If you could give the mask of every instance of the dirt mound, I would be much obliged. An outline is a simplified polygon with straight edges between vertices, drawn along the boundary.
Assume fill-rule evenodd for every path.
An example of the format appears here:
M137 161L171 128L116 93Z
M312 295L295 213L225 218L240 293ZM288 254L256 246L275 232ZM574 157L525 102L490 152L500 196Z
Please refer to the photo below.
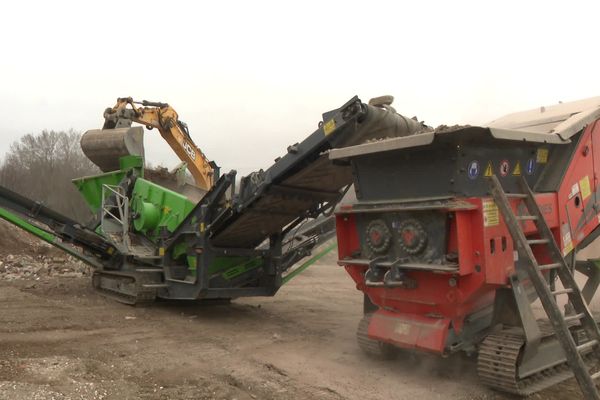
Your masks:
M195 186L194 182L190 175L184 173L177 169L170 171L166 168L158 166L153 168L146 168L144 171L144 178L158 185L181 194L182 194L192 201L198 202L203 196L207 192Z
M4 256L10 254L35 254L44 248L49 248L50 246L28 233L5 221L0 219L0 256Z
M40 280L51 276L80 277L89 274L90 270L88 266L28 233L10 224L4 220L0 220L0 280L8 280L27 279Z
M177 185L178 183L178 177L176 171L170 172L166 167L156 166L158 167L148 168L144 169L144 178L153 182L156 181L163 181L163 180L172 182L172 184Z

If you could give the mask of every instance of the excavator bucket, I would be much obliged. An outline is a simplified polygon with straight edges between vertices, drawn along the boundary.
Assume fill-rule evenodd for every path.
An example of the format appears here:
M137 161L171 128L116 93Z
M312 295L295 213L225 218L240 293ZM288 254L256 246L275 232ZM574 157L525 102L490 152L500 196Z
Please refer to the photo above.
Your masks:
M120 169L119 159L124 156L132 155L144 157L143 134L144 134L143 127L138 126L137 127L110 129L99 129L86 131L81 139L81 147L85 155L104 172L114 171Z

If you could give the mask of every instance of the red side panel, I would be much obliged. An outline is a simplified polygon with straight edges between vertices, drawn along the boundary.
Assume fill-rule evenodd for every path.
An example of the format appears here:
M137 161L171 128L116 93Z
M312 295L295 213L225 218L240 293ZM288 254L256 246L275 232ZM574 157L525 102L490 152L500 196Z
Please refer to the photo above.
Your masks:
M443 353L446 346L446 339L449 332L450 319L444 318L429 318L417 315L393 313L385 310L379 309L372 317L368 332L368 336L374 339L390 343L403 348L412 348L430 352Z
M600 168L600 123L597 121L585 130L566 172L558 192L560 228L558 243L564 255L568 254L576 246L598 226L598 212L595 208L598 176L593 167Z
M474 244L473 228L476 217L475 213L469 211L455 212L456 228L450 233L450 237L454 239L459 261L459 273L461 276L468 275L474 272L476 254L473 250ZM477 230L475 230L475 234L477 235Z
M346 257L351 257L354 252L360 250L360 244L358 234L356 227L355 218L354 214L342 214L340 215L336 215L336 230L338 245L338 258L343 259Z
M475 266L475 270L482 269L485 275L485 282L494 285L507 285L508 277L514 273L514 263L516 255L512 239L498 208L492 198L472 198L467 200L478 208L473 211L463 213L470 215L471 235L471 242L465 243L464 238L459 238L459 244L462 239L462 248L472 243L473 253L473 258L460 256L461 269L469 270L463 264L471 261ZM536 194L536 200L548 225L558 240L558 215L556 203L556 195L552 193ZM517 216L526 214L525 206L520 199L511 199L511 205ZM527 235L535 234L537 230L532 221L522 222L522 228Z

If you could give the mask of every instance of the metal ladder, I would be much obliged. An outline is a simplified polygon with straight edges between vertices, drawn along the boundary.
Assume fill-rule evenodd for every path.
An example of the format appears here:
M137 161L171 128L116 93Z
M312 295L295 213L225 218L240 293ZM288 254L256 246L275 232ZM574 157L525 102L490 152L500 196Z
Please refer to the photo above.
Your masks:
M600 395L593 380L600 378L600 372L591 374L582 357L583 353L592 350L596 359L600 359L600 331L590 312L578 286L559 249L549 228L525 179L521 177L520 184L524 194L513 194L509 196L521 198L528 209L529 215L517 216L513 211L508 200L508 196L504 191L497 177L494 175L490 177L491 194L503 216L519 255L523 259L525 268L560 343L564 350L567 361L573 372L586 399L600 399ZM569 323L579 321L590 340L578 346L569 329ZM564 316L560 310L556 301L556 296L566 294L575 312L571 315ZM542 272L554 270L562 283L564 289L552 291ZM521 221L533 221L537 228L540 239L527 239L520 225ZM551 262L543 265L539 264L532 250L532 246L546 246Z

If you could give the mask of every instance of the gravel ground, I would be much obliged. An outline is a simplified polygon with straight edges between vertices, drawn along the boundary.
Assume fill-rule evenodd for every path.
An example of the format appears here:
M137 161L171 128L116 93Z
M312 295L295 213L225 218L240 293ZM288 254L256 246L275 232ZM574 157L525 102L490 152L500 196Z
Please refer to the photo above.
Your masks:
M283 288L274 298L238 299L230 305L206 306L196 303L159 303L146 307L130 307L101 297L92 290L86 267L36 242L23 242L16 238L13 245L2 247L0 273L0 399L22 400L155 399L323 399L327 400L404 399L453 399L490 400L515 399L484 388L477 380L475 359L459 355L444 359L427 355L405 356L393 361L376 361L363 356L356 343L355 330L362 313L362 298L343 269L332 264L332 258L312 267ZM531 397L535 399L581 399L577 386L571 381Z

